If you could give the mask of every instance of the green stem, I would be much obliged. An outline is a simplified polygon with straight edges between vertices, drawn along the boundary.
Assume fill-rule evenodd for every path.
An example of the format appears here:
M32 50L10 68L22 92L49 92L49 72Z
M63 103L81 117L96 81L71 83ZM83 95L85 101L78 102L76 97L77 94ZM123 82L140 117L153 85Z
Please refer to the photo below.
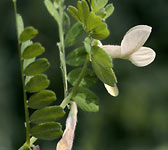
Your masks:
M24 142L24 145L17 150L27 150L29 147L26 142L25 144ZM37 138L33 137L31 137L30 142L31 147L35 141L36 143Z
M85 63L79 76L74 86L69 94L62 102L60 106L63 108L67 107L66 106L77 91L80 83L84 76L87 70L87 68L89 64L89 54L86 59Z
M60 2L59 5L60 7L59 8L60 22L58 22L59 34L60 41L59 45L60 57L60 64L62 65L60 65L62 73L64 88L64 99L68 94L68 88L67 75L66 62L65 57L65 53L64 38L63 24L64 12L64 8L63 10L64 5L63 1L58 1Z
M29 114L27 102L27 97L25 88L24 79L23 66L23 62L21 58L21 50L19 45L19 41L18 28L17 13L16 0L13 0L14 6L14 11L16 22L17 37L18 41L18 50L20 62L21 67L21 71L22 85L23 89L24 101L25 115L26 125L25 123L26 129L26 142L27 146L30 146L30 127L29 118Z

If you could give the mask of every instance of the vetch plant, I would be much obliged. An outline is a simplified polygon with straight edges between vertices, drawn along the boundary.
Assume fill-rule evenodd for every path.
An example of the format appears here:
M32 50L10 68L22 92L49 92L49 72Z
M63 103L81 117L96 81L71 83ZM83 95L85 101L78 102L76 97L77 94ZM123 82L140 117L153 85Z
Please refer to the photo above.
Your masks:
M95 112L99 111L99 99L95 93L91 89L97 82L99 79L104 84L107 90L111 95L116 96L119 94L117 86L117 79L113 69L113 64L112 60L116 58L128 59L134 64L141 67L149 64L155 59L155 52L151 49L143 46L149 36L151 31L151 27L144 25L137 26L129 30L124 37L121 43L121 46L111 45L102 45L100 41L108 37L110 33L106 20L114 12L114 7L112 4L108 4L108 0L85 0L77 1L77 7L71 6L65 7L64 0L44 0L44 3L49 13L55 20L58 26L59 32L59 41L57 44L60 56L60 66L62 74L64 93L64 98L60 105L53 105L53 102L56 101L56 93L47 89L50 83L50 82L44 72L49 68L50 64L46 58L36 58L46 51L39 42L33 43L33 39L39 32L33 27L24 27L22 17L17 13L16 4L16 0L13 0L16 19L16 25L18 41L18 47L20 59L21 73L21 78L23 87L25 115L26 141L19 150L41 149L34 144L38 139L47 140L53 140L59 138L61 138L57 144L56 149L59 150L71 150L73 143L77 121L77 112L78 108L87 112ZM64 108L68 108L69 114L66 120L66 126L63 132L62 126L58 121L65 116ZM71 25L70 18L68 14L70 14L77 22ZM66 64L76 68L68 72L67 72ZM76 48L66 55L66 48L72 48L72 46ZM81 38L83 42L79 44Z

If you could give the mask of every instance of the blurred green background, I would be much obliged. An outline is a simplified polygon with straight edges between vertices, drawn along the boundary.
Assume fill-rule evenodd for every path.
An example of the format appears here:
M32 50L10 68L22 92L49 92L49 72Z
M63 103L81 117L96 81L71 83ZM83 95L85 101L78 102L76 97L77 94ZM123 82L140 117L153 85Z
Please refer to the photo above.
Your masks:
M155 61L149 66L141 68L136 67L129 62L122 60L114 60L115 70L118 80L118 86L121 94L116 98L110 96L106 91L102 83L98 83L94 90L100 98L100 111L97 113L87 113L79 110L75 141L73 150L168 150L168 79L168 61L167 57L168 53L168 0L111 0L115 7L115 12L107 21L111 35L102 43L106 44L119 44L127 30L136 25L141 24L149 25L153 27L152 33L145 46L153 48L157 54ZM0 64L0 150L16 150L22 145L25 140L24 118L23 99L18 55L15 24L12 0L0 0ZM33 26L39 30L39 34L35 41L40 41L46 49L44 56L48 58L51 63L51 67L47 73L51 83L50 88L56 92L58 101L57 104L59 104L63 97L63 91L61 75L59 67L59 53L55 43L59 41L58 36L57 26L54 20L48 13L43 3L43 0L18 0L18 11L23 17L26 26ZM51 150L55 149L56 141L49 142L39 141L42 150ZM76 0L72 1L66 0L67 6L68 4L76 5ZM67 54L70 50L69 48L66 52Z

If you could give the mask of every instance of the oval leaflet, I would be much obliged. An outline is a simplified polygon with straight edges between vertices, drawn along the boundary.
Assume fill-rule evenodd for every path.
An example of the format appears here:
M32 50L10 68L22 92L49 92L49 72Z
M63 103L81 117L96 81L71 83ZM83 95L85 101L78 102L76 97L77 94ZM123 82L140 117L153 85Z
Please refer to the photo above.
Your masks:
M50 64L46 58L42 58L40 59L39 59L35 61L30 64L25 68L24 73L26 76L30 76L41 73L45 71L49 68Z
M62 107L58 106L49 106L51 107L46 107L38 110L33 113L30 117L31 124L32 123L41 123L55 121L61 118L65 115L65 112Z
M31 135L37 138L45 140L53 140L59 138L63 133L61 124L56 122L50 122L46 123L43 123L35 126L31 128Z
M42 74L38 74L34 76L30 79L30 81L26 84L25 88L27 92L37 92L42 90L48 87L50 83L50 82L47 77L46 75Z
M54 92L50 90L43 90L39 92L35 94L34 94L29 98L28 103L28 104L30 108L37 109L42 108L49 105L55 101L56 100L56 96Z

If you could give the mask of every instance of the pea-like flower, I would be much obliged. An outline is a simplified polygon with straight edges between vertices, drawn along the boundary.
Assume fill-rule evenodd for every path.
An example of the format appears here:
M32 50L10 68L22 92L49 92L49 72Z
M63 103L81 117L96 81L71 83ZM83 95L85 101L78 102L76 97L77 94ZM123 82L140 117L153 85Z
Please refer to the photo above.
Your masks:
M61 139L57 144L56 150L71 150L72 148L74 137L75 131L77 120L77 106L76 102L72 102L70 111L68 117L66 121L66 128Z
M130 61L135 65L139 67L142 67L148 65L154 61L156 55L154 51L151 48L143 46L150 34L152 29L150 26L144 25L139 25L130 29L125 35L121 43L121 46L113 45L102 45L100 42L99 47L100 47L104 49L112 58L117 58L126 59ZM108 86L110 85L105 85L106 88L109 93L113 96L117 96L118 94L118 90L116 84L114 87Z

